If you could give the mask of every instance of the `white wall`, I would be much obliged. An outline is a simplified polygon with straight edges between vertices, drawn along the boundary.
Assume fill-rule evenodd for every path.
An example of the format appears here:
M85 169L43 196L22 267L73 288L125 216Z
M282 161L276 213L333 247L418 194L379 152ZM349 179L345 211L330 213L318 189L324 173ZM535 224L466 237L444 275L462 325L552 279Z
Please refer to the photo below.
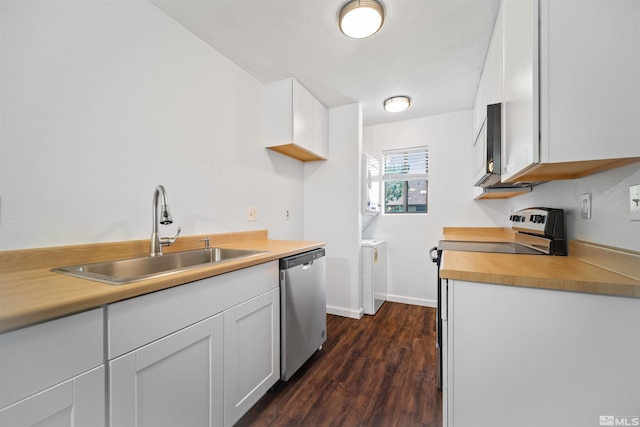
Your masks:
M513 209L519 209L534 206L544 206L564 209L567 236L569 240L577 239L636 251L640 251L640 221L631 221L629 215L629 186L640 184L640 163L600 173L574 180L548 182L534 188L533 192L510 200L510 204ZM581 203L581 194L591 193L592 197L592 219L582 219L580 211Z
M362 316L362 301L360 287L360 240L361 220L359 215L361 190L360 186L361 166L360 157L362 142L362 111L359 103L335 108L329 109L329 161L306 163L304 167L304 209L305 213L304 232L304 240L317 240L326 242L327 272L327 312L348 317L358 318Z
M442 237L442 228L447 226L458 227L504 226L503 212L508 209L505 201L474 201L472 194L472 162L471 110L365 127L363 134L363 150L381 161L383 150L428 145L429 153L428 214L378 215L364 231L363 237L388 240L388 300L421 305L435 306L437 298L437 277L436 266L430 260L428 252Z
M171 235L180 224L184 235L260 229L268 229L272 238L301 239L303 235L303 164L262 148L261 138L263 85L146 1L131 0L123 1L96 0L88 1L0 1L1 36L0 213L0 250L149 238L151 231L151 205L153 189L160 183L166 187L175 224L161 227L162 235ZM247 222L248 206L258 207L258 222ZM284 220L287 208L294 214L290 221Z

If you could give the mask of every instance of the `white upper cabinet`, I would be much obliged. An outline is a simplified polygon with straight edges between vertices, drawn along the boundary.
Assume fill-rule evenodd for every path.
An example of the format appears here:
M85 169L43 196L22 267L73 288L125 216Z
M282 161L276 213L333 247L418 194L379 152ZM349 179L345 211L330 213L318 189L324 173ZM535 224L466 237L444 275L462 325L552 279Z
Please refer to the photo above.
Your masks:
M485 74L484 70L483 70L476 94L476 96L473 108L473 135L475 139L477 137L479 132L486 117L486 106L484 96L484 80Z
M503 47L504 51L502 181L537 181L574 178L640 161L640 3L636 0L596 0L585 2L550 0L503 0Z
M473 151L473 184L477 183L484 175L486 171L487 161L487 148L486 125L481 127L480 131L478 134L475 141Z
M490 46L485 61L484 97L485 101L484 115L486 116L486 105L500 103L503 98L502 88L503 84L503 47L502 43L503 37L503 25L502 8L500 8L495 24Z
M266 89L265 122L265 130L266 146L273 150L305 162L309 161L326 160L328 156L329 143L328 138L328 109L294 79L289 79L268 85Z
M538 145L538 100L539 96L538 59L538 0L505 0L503 4L503 50L504 54L503 97L502 162L502 180L506 181L520 171L540 161Z
M477 92L473 109L473 131L474 139L477 138L479 132L486 117L487 110L486 109L487 105L502 102L503 97L502 90L503 57L502 34L502 9L501 7L496 20L489 48L486 57Z

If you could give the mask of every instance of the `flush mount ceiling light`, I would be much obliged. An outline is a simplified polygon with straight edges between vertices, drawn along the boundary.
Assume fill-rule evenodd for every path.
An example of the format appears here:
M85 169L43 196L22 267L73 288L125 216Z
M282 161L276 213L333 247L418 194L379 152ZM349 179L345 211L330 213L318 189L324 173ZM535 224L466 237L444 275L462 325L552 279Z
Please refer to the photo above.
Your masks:
M407 96L395 96L388 99L384 101L384 109L389 112L400 112L406 110L410 105L410 98Z
M384 20L384 11L381 3L375 0L351 0L342 7L339 14L339 28L346 36L357 39L369 37L380 29Z

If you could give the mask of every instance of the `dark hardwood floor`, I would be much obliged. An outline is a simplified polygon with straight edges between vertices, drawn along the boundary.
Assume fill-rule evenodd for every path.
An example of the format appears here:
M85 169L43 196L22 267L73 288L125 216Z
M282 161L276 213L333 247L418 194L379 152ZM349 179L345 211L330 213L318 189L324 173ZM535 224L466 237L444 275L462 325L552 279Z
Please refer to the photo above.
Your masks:
M359 320L330 315L327 316L327 339L322 350L318 352L286 383L279 381L235 426L417 426L442 426L441 393L436 386L435 309L424 307L385 302L375 316L365 316Z

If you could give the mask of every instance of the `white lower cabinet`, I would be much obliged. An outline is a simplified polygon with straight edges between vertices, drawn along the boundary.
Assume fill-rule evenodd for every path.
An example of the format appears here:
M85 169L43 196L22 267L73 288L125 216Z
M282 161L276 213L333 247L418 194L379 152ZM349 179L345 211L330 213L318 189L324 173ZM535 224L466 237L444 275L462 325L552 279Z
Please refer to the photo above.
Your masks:
M166 427L181 426L221 426L223 418L223 362L222 358L223 340L223 316L219 314L111 361L110 366L110 418L112 426Z
M0 411L0 426L15 427L37 426L42 427L68 427L79 426L96 427L105 425L105 413L104 408L105 400L104 385L105 371L103 366L101 366L23 400Z
M277 261L266 263L108 305L109 377L109 419L111 427L160 427L164 426L207 427L232 426L279 378L279 318L279 270Z
M224 426L231 426L259 400L280 377L280 368L279 345L280 341L279 288L271 291L224 312L224 422Z
M103 359L103 309L92 310L12 331L0 335L0 426L14 427L27 426L69 426L101 427L105 425L105 371Z
M80 427L163 427L209 427L232 426L280 378L280 309L278 260L266 263L122 301L100 308L0 334L0 426Z
M111 409L110 418L112 426L160 427L189 426L232 426L279 379L279 289L274 289L212 317L131 352L110 362L110 395Z
M444 344L443 425L456 427L511 426L527 427L548 426L576 427L601 425L604 416L628 419L629 424L640 415L640 299L469 282L443 280L445 286L443 315L447 321L443 323Z

